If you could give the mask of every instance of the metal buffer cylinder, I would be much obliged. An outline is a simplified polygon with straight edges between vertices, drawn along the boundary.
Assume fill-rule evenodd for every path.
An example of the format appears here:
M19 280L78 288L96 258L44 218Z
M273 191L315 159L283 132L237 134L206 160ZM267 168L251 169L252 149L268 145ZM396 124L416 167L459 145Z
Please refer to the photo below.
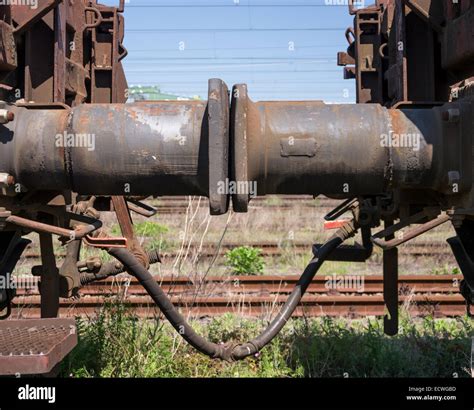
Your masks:
M256 181L257 195L278 194L322 194L339 198L348 198L361 195L377 195L392 189L421 189L438 190L442 188L446 178L443 173L446 165L444 158L442 108L390 110L376 104L352 105L327 105L318 101L288 102L252 102L248 97L246 85L236 85L232 93L231 116L231 175L237 186ZM250 198L247 192L239 192L232 197L235 211L246 212Z
M149 102L130 104L84 105L71 109L45 109L41 107L13 107L14 121L0 126L0 137L3 143L0 153L2 171L27 190L60 192L68 189L83 195L123 195L127 196L164 195L200 195L209 197L212 215L227 213L231 195L235 211L245 212L252 195L283 194L325 195L340 198L383 194L393 190L427 190L447 195L470 190L472 162L470 158L472 127L468 127L470 107L448 105L459 112L459 121L445 121L445 107L391 110L378 105L326 105L318 101L290 102L253 102L248 98L246 85L239 85L234 88L230 111L227 87L221 80L210 80L209 101ZM452 189L453 183L460 183L456 190Z
M15 176L15 180L27 190L57 191L70 190L85 195L200 195L210 197L211 214L222 214L227 212L229 200L227 194L217 194L218 181L228 179L229 115L229 97L226 85L220 80L209 80L209 102L198 101L148 102L131 104L102 104L82 105L72 109L47 109L15 108L16 121L1 129L1 136L4 143L0 155L3 171Z

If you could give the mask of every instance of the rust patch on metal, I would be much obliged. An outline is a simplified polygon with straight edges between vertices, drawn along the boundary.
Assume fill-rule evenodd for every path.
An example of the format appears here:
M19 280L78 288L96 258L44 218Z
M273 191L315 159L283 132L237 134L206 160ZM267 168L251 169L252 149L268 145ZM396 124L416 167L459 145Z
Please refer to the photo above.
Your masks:
M77 344L77 331L74 319L43 319L39 320L21 320L0 322L0 375L29 375L49 373Z

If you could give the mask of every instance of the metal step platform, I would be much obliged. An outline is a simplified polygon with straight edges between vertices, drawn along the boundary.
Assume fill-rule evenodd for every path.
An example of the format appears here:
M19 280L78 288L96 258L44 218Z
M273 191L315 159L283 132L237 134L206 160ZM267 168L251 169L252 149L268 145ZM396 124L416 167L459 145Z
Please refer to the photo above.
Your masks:
M19 378L23 375L38 375L50 373L56 365L62 361L72 350L77 344L77 331L74 319L39 319L35 320L8 320L0 322L0 375L6 376L15 375Z

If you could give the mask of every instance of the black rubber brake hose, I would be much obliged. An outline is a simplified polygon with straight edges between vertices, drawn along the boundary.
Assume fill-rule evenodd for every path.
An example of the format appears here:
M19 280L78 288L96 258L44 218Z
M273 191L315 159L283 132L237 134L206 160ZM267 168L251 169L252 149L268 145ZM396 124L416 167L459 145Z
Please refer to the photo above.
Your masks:
M188 343L200 352L213 358L217 358L229 361L241 360L257 353L277 335L292 315L314 277L328 256L343 242L355 234L356 228L353 222L348 222L318 250L318 255L309 264L304 271L288 299L276 317L270 324L258 337L244 344L215 344L205 339L194 331L175 307L157 282L146 268L140 264L133 254L124 248L118 248L108 249L108 253L120 261L131 275L135 276L171 324Z

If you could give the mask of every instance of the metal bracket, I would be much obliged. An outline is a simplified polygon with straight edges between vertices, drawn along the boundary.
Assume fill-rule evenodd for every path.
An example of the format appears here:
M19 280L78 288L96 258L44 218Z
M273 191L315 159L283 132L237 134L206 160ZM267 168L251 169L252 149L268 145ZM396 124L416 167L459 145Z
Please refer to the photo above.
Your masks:
M325 215L324 219L327 221L333 221L335 220L347 212L352 210L358 206L358 199L356 198L352 198L345 201L339 205L326 215Z
M134 212L140 215L148 218L152 217L157 214L158 210L157 209L142 202L135 200L127 198L127 204L129 209Z
M434 228L450 220L452 216L445 214L443 214L436 218L429 221L418 227L412 229L404 234L401 238L397 238L388 240L384 239L393 235L398 231L409 225L419 222L425 218L429 217L429 213L425 211L420 212L420 213L413 215L386 229L375 234L371 239L374 244L384 250L392 249L420 235L425 233Z
M147 269L149 267L147 258L146 253L137 240L135 236L134 226L127 203L124 197L120 196L112 196L112 201L116 215L122 234L127 240L127 247Z
M89 6L84 9L86 13L89 11L94 13L95 14L97 18L95 22L94 23L86 24L85 25L85 29L92 29L97 27L101 24L103 20L101 12L96 8L91 6Z
M390 336L394 336L398 333L399 327L399 316L398 312L399 306L398 271L398 248L391 248L383 251L383 294L385 305L387 310L384 316L384 333ZM385 221L385 227L389 229L392 224L392 221ZM394 237L389 235L388 239L392 239Z
M373 250L373 245L370 239L371 235L371 230L367 227L361 227L362 239L362 244L348 245L341 245L337 248L328 256L326 260L331 261L358 262L364 262L368 260L372 254ZM319 250L322 246L322 244L314 244L313 247L313 253L316 258Z
M80 273L77 267L77 263L79 259L82 241L80 240L71 241L67 246L67 251L65 260L59 269L60 283L60 296L64 298L70 298L76 295L80 287Z
M0 215L0 219L5 223L9 223L13 225L27 229L34 232L50 234L58 236L62 238L67 238L71 241L82 238L102 227L102 221L96 220L75 214L66 213L66 216L71 220L83 221L88 225L79 225L73 229L68 229L17 216L18 215L13 215L9 212L2 212Z
M126 238L122 238L100 237L95 237L88 235L83 238L84 243L88 246L96 248L127 248L128 242Z

